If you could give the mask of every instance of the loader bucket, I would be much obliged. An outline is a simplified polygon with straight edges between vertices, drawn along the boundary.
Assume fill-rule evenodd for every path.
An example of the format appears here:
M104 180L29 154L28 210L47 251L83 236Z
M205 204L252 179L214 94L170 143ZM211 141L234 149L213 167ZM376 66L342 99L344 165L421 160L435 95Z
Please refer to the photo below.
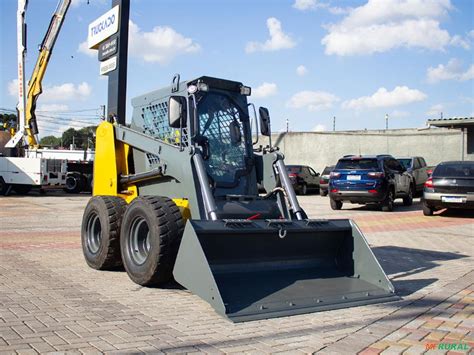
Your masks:
M331 220L327 221L311 220L298 221L276 220L227 220L213 221L189 220L186 226L173 272L176 281L211 304L217 312L235 322L261 319L384 302L398 299L391 284L355 223L350 220Z

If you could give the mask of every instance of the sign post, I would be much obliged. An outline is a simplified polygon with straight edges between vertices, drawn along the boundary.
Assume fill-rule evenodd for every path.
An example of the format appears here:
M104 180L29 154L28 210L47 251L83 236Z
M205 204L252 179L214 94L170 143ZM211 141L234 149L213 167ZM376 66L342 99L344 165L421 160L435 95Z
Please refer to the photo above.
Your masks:
M94 21L89 25L88 42L89 49L98 49L98 58L100 62L100 75L108 75L108 94L107 119L111 120L115 119L117 123L125 125L126 116L126 97L127 75L128 40L130 0L112 0L112 9L107 12Z

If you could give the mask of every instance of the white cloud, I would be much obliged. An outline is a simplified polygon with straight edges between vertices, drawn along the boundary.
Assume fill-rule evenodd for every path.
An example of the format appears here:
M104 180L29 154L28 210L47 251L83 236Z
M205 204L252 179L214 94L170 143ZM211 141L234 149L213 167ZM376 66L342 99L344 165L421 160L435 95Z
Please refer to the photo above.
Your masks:
M277 90L277 85L274 83L270 83L264 82L263 84L253 89L252 90L252 96L256 97L257 98L263 98L271 96L276 94L278 89Z
M69 109L69 106L64 104L42 104L40 105L39 105L36 111L39 112L45 112L43 113L50 112L54 112L56 113L66 111Z
M327 7L328 5L324 3L321 3L317 0L295 0L294 4L291 6L296 9L303 11L308 10L313 10L317 8L323 7Z
M326 130L326 126L322 124L318 124L314 127L313 127L312 131L317 132L327 131Z
M72 83L65 83L60 85L52 86L47 86L43 89L43 93L40 97L40 101L51 102L77 100L82 100L90 96L92 89L90 85L83 81L80 85L75 85ZM17 95L18 85L18 80L14 79L8 83L8 91L10 95L15 96Z
M336 95L322 91L302 91L293 95L287 103L287 107L300 109L301 108L305 108L310 111L315 111L327 109L332 107L334 103L340 100Z
M9 95L13 96L17 96L18 94L18 79L14 79L8 83L8 91Z
M71 6L73 7L77 7L84 3L86 3L86 0L72 0L71 2Z
M429 67L427 70L427 81L430 83L436 83L440 81L446 80L450 80L465 81L474 79L474 65L471 65L465 72L461 61L455 58L451 58L446 65L440 64L436 67Z
M325 48L325 53L329 55L361 55L387 51L399 47L415 47L433 50L443 50L446 45L453 44L461 45L459 39L453 39L448 32L440 27L440 19L446 16L452 8L450 0L369 0L365 5L349 10L349 14L338 23L326 26L328 33L321 41Z
M405 105L411 103L426 100L427 95L420 91L415 89L411 89L405 86L397 86L394 90L390 91L382 87L377 90L373 95L345 101L342 106L345 109L357 109L355 110L365 109L389 107Z
M441 104L438 104L431 106L429 110L426 113L427 116L431 116L440 117L442 112L443 112L444 108L445 107Z
M97 57L97 50L95 50L89 49L87 40L79 44L77 51L91 57Z
M130 35L129 49L131 55L142 59L146 62L157 62L161 64L165 64L169 62L175 57L179 55L195 53L200 51L201 47L190 38L185 37L170 27L164 26L155 26L151 32L144 32L134 23L130 20L129 37Z
M175 31L173 28L165 26L157 26L153 28L151 32L144 32L132 21L129 22L129 51L130 55L151 63L157 63L164 64L168 63L177 56L199 52L201 48L199 44ZM88 49L87 40L79 44L78 51L92 57L97 56L97 51Z
M471 65L467 71L461 74L460 79L460 81L465 81L474 79L474 65Z
M282 28L281 23L278 19L272 17L267 19L267 27L269 31L270 37L268 40L263 43L257 42L248 42L245 49L247 53L250 53L258 51L275 51L283 49L289 49L294 47L296 43L289 35L283 32Z
M474 30L470 30L472 31L469 31L468 35L469 37L474 39Z
M343 15L347 14L351 12L353 8L349 7L344 8L340 7L329 7L328 10L331 14L336 15Z
M80 85L75 85L72 83L65 83L60 85L52 86L48 86L44 88L43 93L40 97L40 100L44 102L59 102L83 100L90 96L92 89L90 85L83 81Z
M305 76L308 72L307 68L303 65L300 65L296 68L296 72L298 76Z
M469 50L470 48L470 44L469 39L465 39L458 35L454 35L451 39L450 44L454 46L458 46L464 48L465 50Z

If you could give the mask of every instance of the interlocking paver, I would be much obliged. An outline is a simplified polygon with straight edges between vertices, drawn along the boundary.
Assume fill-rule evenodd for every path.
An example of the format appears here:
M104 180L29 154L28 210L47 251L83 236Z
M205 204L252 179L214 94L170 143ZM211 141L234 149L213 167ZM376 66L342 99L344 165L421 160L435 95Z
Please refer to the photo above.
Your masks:
M180 289L146 289L133 284L124 272L98 272L87 267L81 254L79 227L87 196L62 197L53 195L42 197L0 197L0 351L24 351L28 353L54 351L85 353L110 352L118 353L141 352L159 353L190 352L222 353L233 351L259 354L272 352L340 354L361 351L368 353L395 353L402 350L409 355L421 351L430 334L442 334L441 340L464 341L471 346L474 341L468 332L472 329L472 292L466 279L473 268L472 251L474 228L473 219L464 214L450 218L442 214L431 218L422 216L417 203L411 208L400 207L397 213L384 213L356 206L333 212L328 207L328 200L317 196L303 196L300 201L312 218L354 218L364 232L375 253L403 299L397 302L238 324L233 324L215 314L210 306L188 291ZM31 217L20 226L11 224L12 210L23 210L28 205Z

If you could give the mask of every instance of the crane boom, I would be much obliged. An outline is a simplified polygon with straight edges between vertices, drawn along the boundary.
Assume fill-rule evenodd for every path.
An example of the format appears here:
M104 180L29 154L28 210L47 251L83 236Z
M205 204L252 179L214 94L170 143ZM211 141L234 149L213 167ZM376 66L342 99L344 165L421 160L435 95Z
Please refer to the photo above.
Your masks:
M28 91L26 100L25 121L25 134L27 138L27 143L30 148L38 148L38 129L35 112L37 99L42 92L42 83L54 46L70 4L72 0L60 0L51 20L48 30L43 40L39 49L40 54L38 58L28 85Z
M27 93L25 97L24 72L24 65L26 50L26 36L25 13L28 0L18 0L17 28L18 40L18 78L19 84L18 97L19 101L18 106L20 127L18 133L7 143L6 147L12 148L16 146L23 136L25 137L27 145L30 149L36 149L39 147L37 135L38 135L38 127L35 112L37 99L42 92L42 83L54 46L67 12L72 0L60 0L52 17L46 34L39 48L39 55L37 60L30 80L28 83Z

